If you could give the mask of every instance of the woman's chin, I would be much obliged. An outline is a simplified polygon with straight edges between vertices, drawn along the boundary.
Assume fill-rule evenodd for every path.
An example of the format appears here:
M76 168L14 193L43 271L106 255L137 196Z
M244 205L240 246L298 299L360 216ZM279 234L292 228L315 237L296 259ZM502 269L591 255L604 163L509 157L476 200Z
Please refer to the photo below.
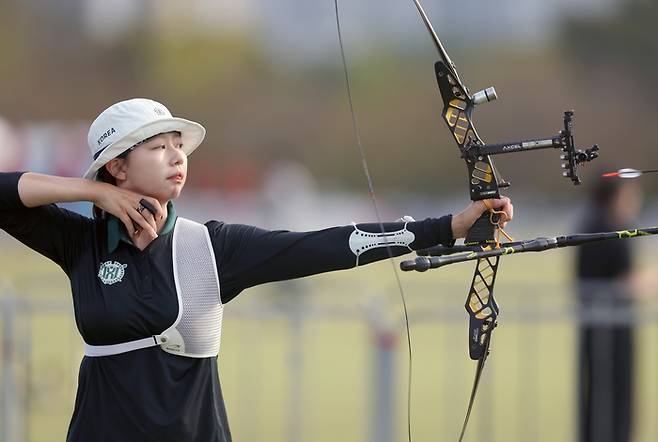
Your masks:
M180 191L173 191L171 192L162 192L152 193L150 194L144 193L145 195L155 199L159 201L160 203L164 205L165 204L169 201L177 199L180 195Z
M163 199L158 198L161 200L159 201L168 201L176 199L179 197L182 191L183 187L182 185L178 186L177 186L165 195L164 192L162 196L164 198Z

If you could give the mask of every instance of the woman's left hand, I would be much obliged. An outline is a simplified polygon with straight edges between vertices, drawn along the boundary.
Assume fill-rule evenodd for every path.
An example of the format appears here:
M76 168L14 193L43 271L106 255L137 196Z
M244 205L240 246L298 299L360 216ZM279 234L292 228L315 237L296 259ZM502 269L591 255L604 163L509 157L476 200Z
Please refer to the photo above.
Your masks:
M452 223L451 225L454 239L465 238L469 230L478 218L489 209L487 207L483 201L475 201L470 203L468 207L458 214L452 217ZM500 212L500 227L504 228L507 223L513 219L513 206L509 198L504 196L498 199L491 199L487 200L491 208Z

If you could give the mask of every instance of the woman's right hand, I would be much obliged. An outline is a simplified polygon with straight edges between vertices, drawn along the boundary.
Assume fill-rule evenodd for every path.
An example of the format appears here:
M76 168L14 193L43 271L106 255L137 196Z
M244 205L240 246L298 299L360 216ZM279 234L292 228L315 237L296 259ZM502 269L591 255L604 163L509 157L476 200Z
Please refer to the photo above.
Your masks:
M157 220L164 218L164 211L160 203L157 199L139 194L110 184L97 182L97 187L94 193L95 197L93 203L103 210L113 215L122 221L129 235L133 241L140 239L149 241L157 238ZM140 202L142 199L147 200L156 210L154 215L148 210L144 209L140 210ZM145 234L147 238L142 237Z

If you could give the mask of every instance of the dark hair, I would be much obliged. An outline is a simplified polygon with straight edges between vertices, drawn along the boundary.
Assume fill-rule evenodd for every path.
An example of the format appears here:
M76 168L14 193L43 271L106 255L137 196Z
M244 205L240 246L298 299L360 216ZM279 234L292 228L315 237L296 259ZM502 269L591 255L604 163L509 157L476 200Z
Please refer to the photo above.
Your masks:
M110 173L106 167L107 163L98 170L96 180L102 182L116 186L117 185L116 178ZM103 211L98 207L94 205L92 209L93 214L94 218L101 218L103 215ZM121 153L116 158L128 158L130 153L136 145L135 145Z
M98 171L96 180L99 181L114 185L116 185L116 180L114 176L108 171L105 165L103 165Z

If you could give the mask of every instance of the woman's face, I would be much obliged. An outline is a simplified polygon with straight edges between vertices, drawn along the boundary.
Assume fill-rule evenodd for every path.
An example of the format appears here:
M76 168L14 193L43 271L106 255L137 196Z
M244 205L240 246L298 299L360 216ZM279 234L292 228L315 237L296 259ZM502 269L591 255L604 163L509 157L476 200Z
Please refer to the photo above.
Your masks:
M119 159L113 174L117 180L117 186L158 199L162 204L179 196L185 184L187 173L187 156L182 149L182 141L179 132L169 132L154 136L135 147L125 159Z

